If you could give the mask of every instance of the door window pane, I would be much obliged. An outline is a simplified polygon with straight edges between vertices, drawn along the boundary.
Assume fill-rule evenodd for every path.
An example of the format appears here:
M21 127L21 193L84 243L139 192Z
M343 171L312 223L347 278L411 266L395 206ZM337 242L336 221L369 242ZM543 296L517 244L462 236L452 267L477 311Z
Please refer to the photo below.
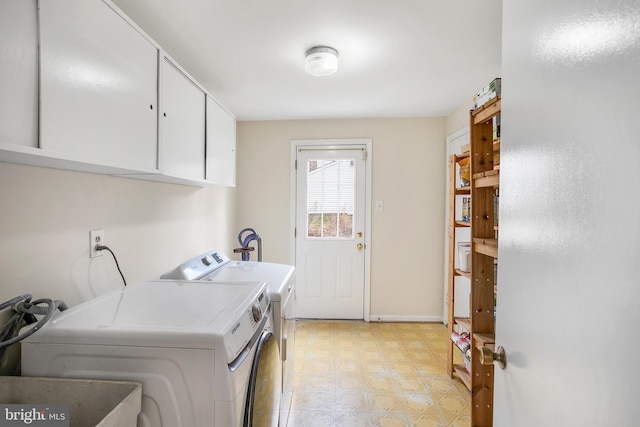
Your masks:
M307 161L307 238L353 238L353 222L355 187L355 165L352 159L319 159Z

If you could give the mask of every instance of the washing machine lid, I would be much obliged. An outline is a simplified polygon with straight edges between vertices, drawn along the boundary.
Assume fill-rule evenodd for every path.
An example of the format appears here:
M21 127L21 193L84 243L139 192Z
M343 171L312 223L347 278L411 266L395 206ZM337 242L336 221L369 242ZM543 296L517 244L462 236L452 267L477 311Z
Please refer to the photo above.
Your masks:
M252 261L230 261L223 266L215 270L202 278L204 280L218 282L228 282L263 281L267 282L267 287L271 301L281 301L282 296L288 294L287 288L294 280L295 267L291 265Z
M224 345L225 335L229 336L232 329L245 331L246 337L236 338L241 343L250 339L256 327L250 320L252 305L268 300L265 282L240 283L215 283L195 281L155 281L129 287L93 299L58 314L40 330L27 338L27 342L98 345L127 345L164 347L213 349L217 345Z

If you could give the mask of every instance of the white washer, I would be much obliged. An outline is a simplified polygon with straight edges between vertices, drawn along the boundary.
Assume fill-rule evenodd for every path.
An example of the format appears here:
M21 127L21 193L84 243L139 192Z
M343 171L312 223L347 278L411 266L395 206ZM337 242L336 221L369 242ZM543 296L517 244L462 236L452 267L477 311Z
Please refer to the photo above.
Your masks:
M269 296L273 306L272 317L276 338L279 344L282 363L282 393L280 417L280 426L286 426L293 396L294 378L295 320L295 267L291 265L273 263L249 261L232 261L222 252L214 250L203 254L183 263L172 271L163 275L162 279L201 280L212 282L229 282L266 281Z
M191 281L156 281L130 287L101 296L60 313L40 330L22 342L22 375L27 376L46 376L140 381L143 387L142 411L138 419L138 427L252 426L252 415L273 420L263 425L275 426L278 422L280 387L278 370L281 366L276 341L270 327L270 302L265 283L228 284ZM259 397L253 394L257 389L263 393Z

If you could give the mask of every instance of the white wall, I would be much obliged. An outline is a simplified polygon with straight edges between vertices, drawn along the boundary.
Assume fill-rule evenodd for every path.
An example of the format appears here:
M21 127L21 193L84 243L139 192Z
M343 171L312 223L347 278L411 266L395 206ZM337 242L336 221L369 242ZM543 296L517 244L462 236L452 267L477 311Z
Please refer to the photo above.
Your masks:
M107 291L121 287L122 283L111 255L107 251L99 258L89 259L89 230L101 228L105 230L105 243L115 252L124 275L130 285L157 278L186 259L214 247L229 252L234 246L234 229L235 189L215 186L200 188L18 165L0 162L0 289L0 300L4 301L22 293L32 293L36 299L44 297L59 299L73 305Z
M384 200L384 211L372 211L371 286L371 320L441 320L443 315L442 307L444 271L442 243L444 239L445 167L442 160L445 156L445 118L408 118L400 119L311 120L254 122L238 122L238 196L238 229L252 225L264 238L264 261L289 263L291 226L290 215L290 141L296 139L372 138L372 200Z

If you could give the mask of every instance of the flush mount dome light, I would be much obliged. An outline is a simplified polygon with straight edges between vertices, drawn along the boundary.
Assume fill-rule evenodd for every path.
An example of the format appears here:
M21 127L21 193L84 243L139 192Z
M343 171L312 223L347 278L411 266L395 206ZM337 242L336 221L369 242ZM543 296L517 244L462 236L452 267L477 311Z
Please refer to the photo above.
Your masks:
M338 51L330 47L322 46L318 46L307 49L305 63L305 71L310 74L316 76L324 76L332 74L336 72L338 67Z

